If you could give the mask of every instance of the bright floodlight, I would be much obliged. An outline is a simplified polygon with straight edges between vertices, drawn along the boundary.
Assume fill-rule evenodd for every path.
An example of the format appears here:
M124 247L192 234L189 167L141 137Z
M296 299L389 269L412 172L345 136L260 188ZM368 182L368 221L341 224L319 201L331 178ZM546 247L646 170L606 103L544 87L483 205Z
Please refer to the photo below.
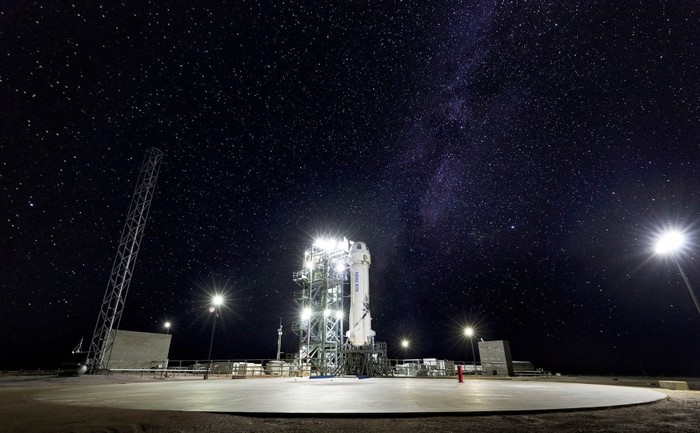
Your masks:
M407 349L409 345L409 341L405 339L403 341L402 339L401 346L405 349L406 347Z
M331 239L326 239L320 238L322 239L318 239L314 242L314 246L315 246L322 250L331 250L335 247L336 243L335 240Z
M306 320L310 319L311 315L311 309L307 307L302 310L302 312L301 316L302 320Z
M314 241L313 246L314 246L324 251L347 250L347 241L332 239L334 238L319 238Z
M472 327L466 327L464 331L465 336L470 337L470 338L474 335L474 331Z
M336 319L338 320L342 320L344 316L344 314L342 310L337 310L336 313Z
M685 242L685 238L683 234L676 230L671 230L661 235L657 241L655 245L655 250L656 254L664 255L669 254L673 254L683 248Z
M687 276L683 270L676 254L684 248L685 244L685 238L684 234L677 230L671 230L662 234L657 241L655 247L655 253L661 255L669 255L677 265L680 274L683 279L697 310L700 314L700 302L692 288Z
M171 323L166 321L164 324L164 326L167 330L168 329L171 327Z
M218 295L214 295L212 299L212 304L217 307L222 305L224 301L223 297L224 296L216 294Z

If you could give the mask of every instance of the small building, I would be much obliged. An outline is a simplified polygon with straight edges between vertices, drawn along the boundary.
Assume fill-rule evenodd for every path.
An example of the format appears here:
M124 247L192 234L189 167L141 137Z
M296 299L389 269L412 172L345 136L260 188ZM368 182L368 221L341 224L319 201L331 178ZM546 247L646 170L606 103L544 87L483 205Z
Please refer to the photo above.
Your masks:
M509 343L507 340L495 340L493 341L479 341L478 346L481 362L483 374L488 375L493 375L514 376L514 368Z

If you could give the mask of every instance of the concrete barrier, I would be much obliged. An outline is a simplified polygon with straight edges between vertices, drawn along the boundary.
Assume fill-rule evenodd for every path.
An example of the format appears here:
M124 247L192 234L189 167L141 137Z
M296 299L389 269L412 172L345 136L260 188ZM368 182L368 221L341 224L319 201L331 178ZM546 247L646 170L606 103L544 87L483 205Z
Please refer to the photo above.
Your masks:
M689 388L687 382L683 381L682 381L659 380L659 387L664 389L677 390L689 390Z

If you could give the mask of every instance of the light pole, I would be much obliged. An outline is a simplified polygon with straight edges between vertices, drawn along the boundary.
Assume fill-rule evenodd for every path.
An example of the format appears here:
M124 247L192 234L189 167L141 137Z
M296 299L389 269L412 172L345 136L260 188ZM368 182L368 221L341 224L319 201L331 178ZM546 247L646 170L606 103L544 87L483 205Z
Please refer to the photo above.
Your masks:
M407 339L402 339L401 344L401 346L403 350L404 361L404 363L407 356L407 353L410 346L410 341Z
M686 243L684 234L677 230L671 230L664 233L657 239L655 246L655 252L657 255L670 256L677 266L680 273L685 283L690 295L699 314L700 314L700 304L691 286L689 281L678 260L678 255L683 249Z
M169 334L169 330L171 326L171 323L167 321L164 324L164 326L166 330L166 334Z
M403 375L408 376L409 374L409 370L407 362L406 363L407 352L410 345L410 341L409 340L405 338L401 340L401 346L403 350L403 353L404 359L402 360L401 369Z
M473 342L474 331L472 327L466 327L464 331L465 336L469 339L471 345L471 349L473 361L473 374L476 375L476 367L475 354Z
M214 314L213 320L209 351L208 356L208 360L207 369L204 376L204 380L208 379L211 369L212 365L211 357L213 345L214 336L216 320L217 316L217 312L219 308L223 303L223 296L216 294L212 299L212 304L209 309L210 313Z

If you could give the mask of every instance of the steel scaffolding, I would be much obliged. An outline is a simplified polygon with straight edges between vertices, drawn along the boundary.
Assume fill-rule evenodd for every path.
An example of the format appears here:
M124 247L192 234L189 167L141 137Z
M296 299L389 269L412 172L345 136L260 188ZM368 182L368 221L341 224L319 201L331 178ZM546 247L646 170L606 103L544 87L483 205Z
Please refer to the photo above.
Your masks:
M293 324L293 329L299 336L299 349L298 360L300 365L307 365L312 374L336 374L340 366L340 352L343 342L344 306L344 286L348 284L348 240L342 242L328 241L314 243L304 254L304 269L293 273L293 279L302 289L294 296L299 307L301 319Z

